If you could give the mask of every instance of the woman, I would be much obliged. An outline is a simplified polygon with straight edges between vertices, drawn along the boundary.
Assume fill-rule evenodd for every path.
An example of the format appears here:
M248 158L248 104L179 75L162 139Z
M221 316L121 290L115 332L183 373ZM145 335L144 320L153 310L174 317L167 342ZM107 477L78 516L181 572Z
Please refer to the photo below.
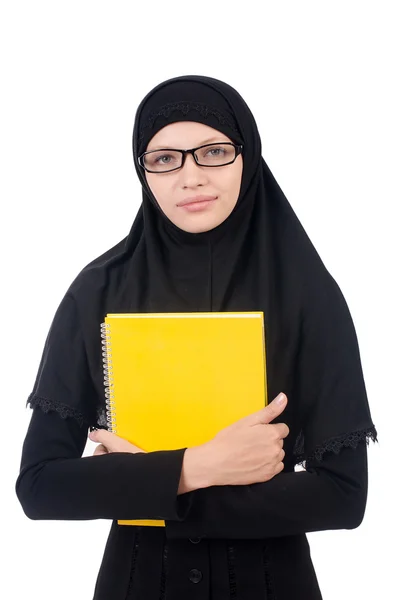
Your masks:
M60 304L49 333L34 388L28 400L34 410L25 442L16 492L27 515L33 519L114 519L94 593L95 600L277 599L320 600L321 594L310 556L306 532L359 526L364 516L367 492L367 443L377 438L368 404L355 329L343 295L323 263L262 158L260 137L252 114L241 96L227 84L208 77L184 76L161 83L145 97L138 108L133 133L134 162L143 190L143 201L128 237L82 270ZM124 312L260 311L265 312L268 390L271 399L284 392L281 404L274 403L225 429L203 446L147 453L106 431L99 326L106 313ZM165 518L166 528L117 526L116 519ZM93 457L81 459L89 427L94 430L89 437L100 444ZM294 471L296 464L305 465L305 470Z

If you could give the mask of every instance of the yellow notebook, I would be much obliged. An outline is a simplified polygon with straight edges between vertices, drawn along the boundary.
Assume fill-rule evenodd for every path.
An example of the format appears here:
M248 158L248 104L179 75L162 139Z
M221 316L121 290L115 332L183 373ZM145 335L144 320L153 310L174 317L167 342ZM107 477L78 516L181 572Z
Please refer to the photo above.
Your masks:
M102 326L102 336L108 425L110 430L146 451L169 450L199 445L212 439L218 431L243 417L264 407L267 403L266 364L264 319L262 312L202 313L148 313L108 314ZM165 520L139 520L118 520L123 525L165 526Z

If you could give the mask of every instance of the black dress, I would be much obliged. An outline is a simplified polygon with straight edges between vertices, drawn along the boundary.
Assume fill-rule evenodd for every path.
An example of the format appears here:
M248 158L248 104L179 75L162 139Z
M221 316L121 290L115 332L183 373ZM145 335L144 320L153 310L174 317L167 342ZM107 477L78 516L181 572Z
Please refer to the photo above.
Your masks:
M28 517L32 519L113 519L93 598L98 600L318 600L322 598L310 555L310 550L305 532L358 527L364 515L367 493L367 449L364 440L355 448L343 448L338 455L328 451L319 465L306 463L306 471L294 473L287 460L285 470L268 482L245 486L216 486L177 495L185 449L137 454L119 453L81 458L87 439L87 429L72 418L63 419L57 412L45 412L35 407L24 444L21 469L16 486L18 497ZM166 528L123 526L116 524L119 519L158 518L166 520Z

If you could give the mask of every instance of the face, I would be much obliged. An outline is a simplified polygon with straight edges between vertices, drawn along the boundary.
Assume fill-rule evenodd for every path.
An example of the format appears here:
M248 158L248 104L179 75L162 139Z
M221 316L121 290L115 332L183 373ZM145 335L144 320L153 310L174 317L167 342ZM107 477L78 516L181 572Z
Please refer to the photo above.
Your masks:
M146 180L162 211L176 226L185 231L193 233L199 233L211 230L221 224L232 212L237 202L239 194L243 169L243 161L241 153L232 164L219 167L207 167L197 165L192 155L187 155L183 168L174 171L163 173L150 173L145 171ZM171 123L158 131L149 142L146 151L166 148L183 149L194 148L211 142L233 142L226 135L204 124L188 121ZM179 203L197 196L207 196L211 198L210 202L198 203L183 206Z

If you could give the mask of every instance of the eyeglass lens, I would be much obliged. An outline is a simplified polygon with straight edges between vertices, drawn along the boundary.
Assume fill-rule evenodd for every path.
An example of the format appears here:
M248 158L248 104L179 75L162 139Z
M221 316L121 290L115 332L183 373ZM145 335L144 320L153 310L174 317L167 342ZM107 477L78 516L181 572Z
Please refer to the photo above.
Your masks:
M234 145L222 144L214 144L197 149L195 153L199 164L205 166L221 166L231 162L235 159L236 152ZM182 165L182 152L175 150L159 150L147 154L143 157L145 167L152 171L161 172L178 168Z

